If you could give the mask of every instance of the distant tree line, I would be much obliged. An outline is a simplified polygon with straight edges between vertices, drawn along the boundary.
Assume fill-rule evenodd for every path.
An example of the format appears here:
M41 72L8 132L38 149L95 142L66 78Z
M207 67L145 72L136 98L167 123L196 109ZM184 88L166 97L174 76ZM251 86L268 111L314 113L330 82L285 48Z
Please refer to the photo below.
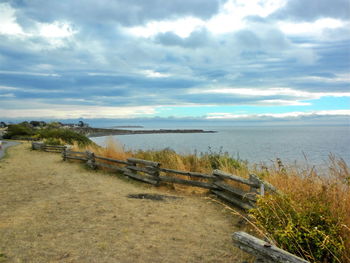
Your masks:
M61 122L52 122L48 123L44 121L33 121L27 122L29 121L25 121L18 124L31 128L38 128L47 127L49 126L58 128L61 127L88 127L90 126L86 123L82 121L80 121L76 124L72 123L65 124ZM10 125L15 125L11 123L7 123L3 121L1 121L0 124L0 128L5 128L9 126Z
M16 124L7 124L4 122L0 122L1 123L0 127L7 128L3 136L4 139L32 140L42 140L47 141L48 144L72 144L76 143L80 145L87 145L92 143L92 141L84 135L79 133L74 130L75 127L88 127L88 124L81 121L77 124L64 124L60 122L55 122L47 123L43 121L26 121Z

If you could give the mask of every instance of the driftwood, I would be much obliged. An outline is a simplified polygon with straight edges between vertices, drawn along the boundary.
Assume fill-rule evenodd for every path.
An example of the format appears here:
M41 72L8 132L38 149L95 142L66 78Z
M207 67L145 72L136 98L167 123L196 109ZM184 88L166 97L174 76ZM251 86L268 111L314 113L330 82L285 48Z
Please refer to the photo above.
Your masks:
M234 242L234 245L246 252L257 257L255 262L270 263L309 263L309 262L288 252L281 249L269 243L259 239L244 232L235 232L232 237Z

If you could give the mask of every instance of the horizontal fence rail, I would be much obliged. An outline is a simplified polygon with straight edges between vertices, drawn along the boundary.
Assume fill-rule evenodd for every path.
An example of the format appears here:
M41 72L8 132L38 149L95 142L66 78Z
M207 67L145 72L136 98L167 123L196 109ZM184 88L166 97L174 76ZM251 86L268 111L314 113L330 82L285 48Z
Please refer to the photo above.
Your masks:
M255 256L255 262L258 263L309 263L309 262L288 252L277 247L269 243L259 239L255 237L244 232L235 232L232 237L235 246L248 253Z
M84 161L92 169L103 168L120 173L128 177L139 181L158 186L163 183L179 184L209 189L211 193L223 200L233 205L245 210L254 208L258 195L264 195L265 191L274 190L272 186L258 178L256 175L250 175L249 178L245 178L223 172L219 170L215 170L210 174L177 170L161 167L161 163L152 161L134 158L129 158L126 160L122 160L96 155L92 152L88 151L84 152L74 151L65 146L51 146L36 142L32 142L32 149L56 152L61 152L63 160L77 160Z
M64 151L68 146L52 145L46 145L45 143L41 142L32 142L32 149L35 150L42 150L48 152L55 152L59 153Z

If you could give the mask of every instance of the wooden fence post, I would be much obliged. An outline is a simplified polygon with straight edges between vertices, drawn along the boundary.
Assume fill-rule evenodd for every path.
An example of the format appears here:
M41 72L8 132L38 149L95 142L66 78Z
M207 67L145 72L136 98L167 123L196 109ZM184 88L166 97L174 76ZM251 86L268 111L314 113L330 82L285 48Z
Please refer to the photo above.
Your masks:
M62 152L62 155L63 161L66 161L67 153L67 148L66 146Z
M96 169L95 156L95 154L94 153L90 151L86 151L87 163L88 166L92 169Z
M254 184L260 187L252 186L250 187L250 191L257 194L261 194L261 187L262 183L260 179L254 174L249 174L249 180Z
M160 174L159 169L161 164L160 163L156 164L158 165L152 166L152 170L153 170L151 173L153 177L154 175L156 182L156 186L159 186L160 184Z
M42 142L32 142L32 150L43 150L43 149L45 146L46 145Z
M222 177L216 172L219 170L214 170L212 173L213 177L214 175L213 181L212 183L214 184L218 182L222 182L223 181L223 177Z

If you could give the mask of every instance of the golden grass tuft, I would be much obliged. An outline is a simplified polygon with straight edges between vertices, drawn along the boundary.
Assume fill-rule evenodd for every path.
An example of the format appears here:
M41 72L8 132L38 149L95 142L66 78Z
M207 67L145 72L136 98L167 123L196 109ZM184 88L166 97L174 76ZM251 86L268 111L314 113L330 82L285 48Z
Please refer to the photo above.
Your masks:
M281 194L280 196L274 196L268 195L260 199L258 209L252 212L255 218L255 223L276 242L279 246L303 257L312 262L350 262L350 176L349 169L346 163L343 159L337 159L332 154L329 158L328 170L326 174L319 175L314 167L298 168L296 165L283 167L279 166L270 168L264 171L264 180L268 181L278 189Z

